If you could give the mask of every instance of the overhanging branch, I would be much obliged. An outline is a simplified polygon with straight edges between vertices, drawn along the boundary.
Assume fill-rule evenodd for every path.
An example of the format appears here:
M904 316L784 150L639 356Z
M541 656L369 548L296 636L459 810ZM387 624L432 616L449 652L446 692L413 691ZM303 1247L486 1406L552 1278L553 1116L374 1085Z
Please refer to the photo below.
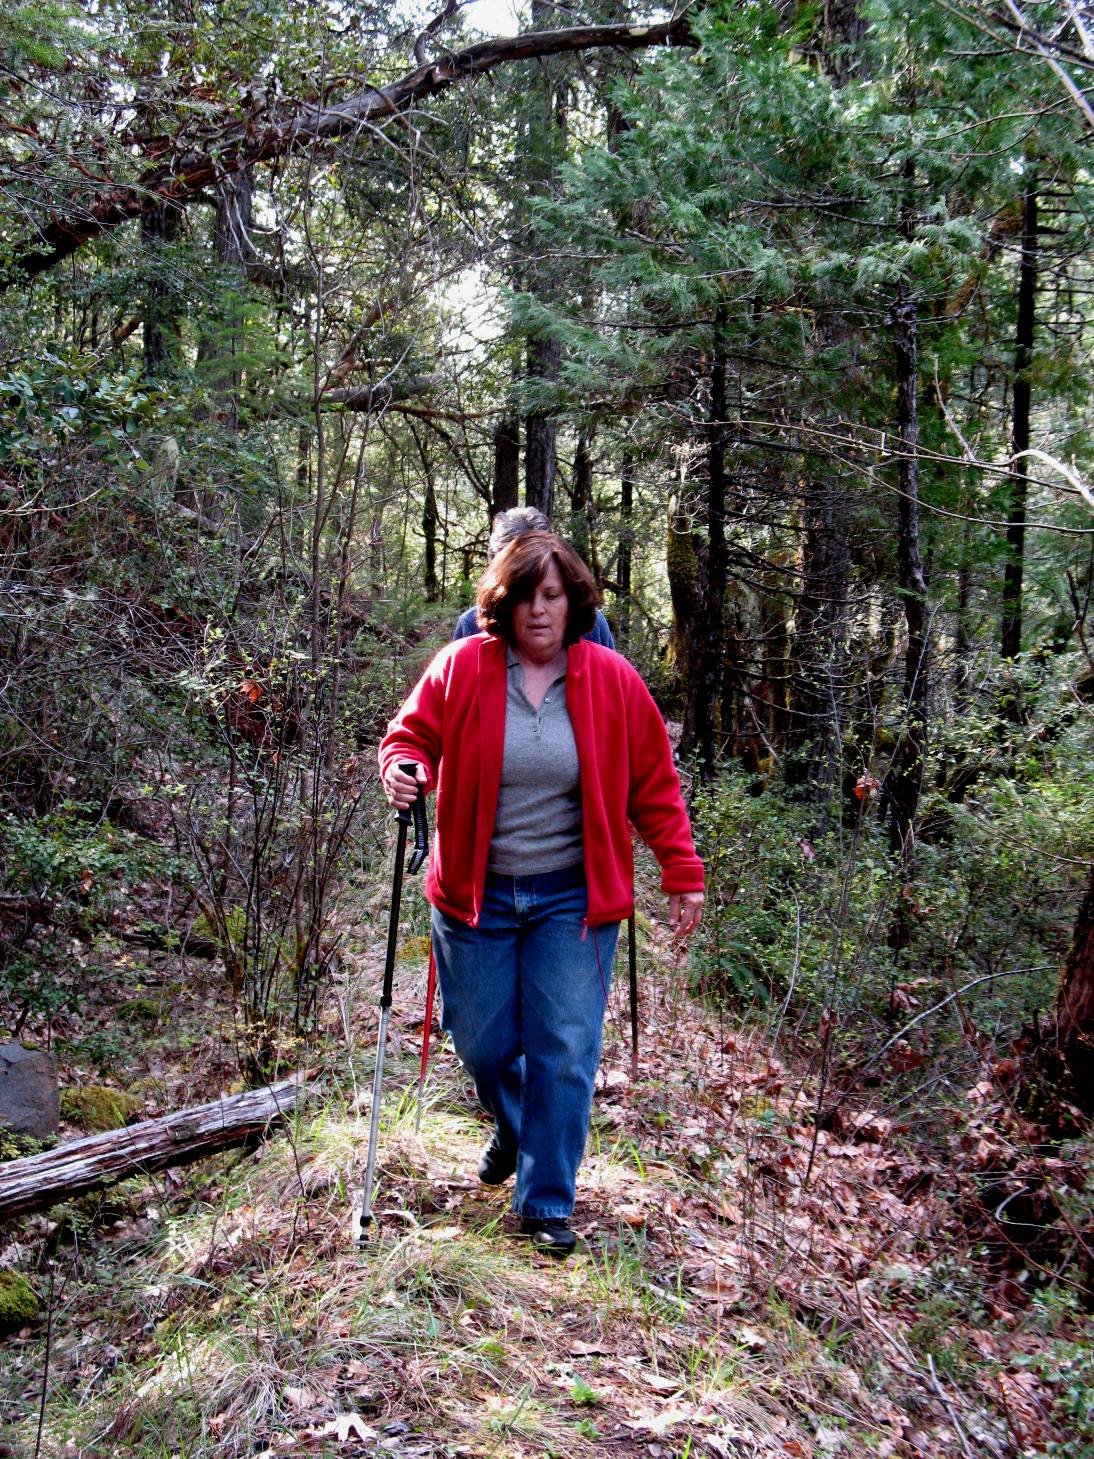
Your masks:
M211 141L211 150L185 153L148 170L136 183L115 186L72 205L65 216L53 215L39 229L36 238L15 249L12 263L0 276L0 291L54 267L91 240L162 205L185 207L209 186L248 167L299 153L311 144L346 137L406 111L452 86L514 62L597 49L635 50L657 46L692 46L696 43L683 17L651 25L592 25L492 39L422 65L383 88L366 87L333 106L276 107L231 126Z
M321 391L316 403L326 406L338 406L345 410L369 413L382 409L393 403L429 393L441 383L441 377L437 375L421 375L407 378L401 381L383 382L373 385L350 388L340 388Z

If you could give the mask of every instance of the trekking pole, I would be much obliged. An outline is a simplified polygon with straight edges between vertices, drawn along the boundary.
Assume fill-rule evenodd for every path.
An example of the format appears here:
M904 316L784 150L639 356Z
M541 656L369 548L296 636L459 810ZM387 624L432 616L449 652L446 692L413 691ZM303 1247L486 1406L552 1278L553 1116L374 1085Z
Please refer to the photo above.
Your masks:
M415 845L407 867L408 873L415 873L424 862L428 849L424 791L419 783L413 807L400 809L397 813L397 836L384 977L380 1005L381 1010L377 1052L373 1083L369 1138L360 1222L359 1243L368 1242L368 1229L373 1220L371 1207L385 1051L392 992L407 832L413 820L415 831ZM413 762L400 762L399 768L408 775L415 775L417 767Z
M637 968L636 915L632 911L628 921L628 950L630 1001L631 1045L631 1074L632 1084L638 1077L638 991Z

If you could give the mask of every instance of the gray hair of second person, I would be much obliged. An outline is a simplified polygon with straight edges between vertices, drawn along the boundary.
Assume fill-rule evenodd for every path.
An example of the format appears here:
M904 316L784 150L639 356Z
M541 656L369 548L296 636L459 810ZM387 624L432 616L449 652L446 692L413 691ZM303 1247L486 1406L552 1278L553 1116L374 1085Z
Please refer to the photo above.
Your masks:
M532 531L551 531L549 519L537 508L525 506L513 508L497 513L493 519L487 550L488 561L492 561L503 548L518 537Z

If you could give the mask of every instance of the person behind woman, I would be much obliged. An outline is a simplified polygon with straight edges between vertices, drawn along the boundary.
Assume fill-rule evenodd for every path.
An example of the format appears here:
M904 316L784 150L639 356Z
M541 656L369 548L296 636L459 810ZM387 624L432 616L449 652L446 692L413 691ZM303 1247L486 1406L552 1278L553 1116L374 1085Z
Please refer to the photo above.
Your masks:
M387 800L398 809L412 804L419 784L437 792L433 855L424 890L432 905L432 936L444 1006L444 1025L496 1128L478 1168L485 1184L500 1184L516 1172L513 1208L535 1245L564 1257L576 1244L568 1224L587 1135L611 969L620 921L634 909L630 821L659 859L673 932L683 940L698 926L703 902L703 865L696 854L665 727L646 685L625 658L582 638L592 622L598 592L577 552L557 536L539 530L518 536L489 566L477 591L480 634L451 643L437 654L388 728L378 752ZM399 767L413 761L413 776Z
M513 507L494 515L487 547L487 562L491 562L513 539L532 530L551 531L550 523L546 515L534 507ZM582 635L593 642L600 643L611 649L615 649L615 641L609 624L600 609L596 607L594 621L588 633ZM453 632L454 639L470 636L480 631L477 615L477 605L472 605L459 616Z

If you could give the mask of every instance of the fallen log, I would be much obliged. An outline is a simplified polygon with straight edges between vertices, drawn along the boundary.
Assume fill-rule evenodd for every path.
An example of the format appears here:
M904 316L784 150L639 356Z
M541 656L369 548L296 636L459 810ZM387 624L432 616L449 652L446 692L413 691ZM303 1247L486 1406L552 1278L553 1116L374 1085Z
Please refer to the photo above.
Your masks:
M146 927L116 931L113 935L126 944L144 947L157 951L176 952L203 959L217 959L221 954L221 945L213 939L193 932L178 932L169 928Z
M0 1220L44 1210L58 1203L131 1177L189 1163L229 1148L256 1143L287 1118L306 1097L306 1086L294 1077L271 1086L234 1095L109 1132L84 1137L39 1154L0 1164Z

